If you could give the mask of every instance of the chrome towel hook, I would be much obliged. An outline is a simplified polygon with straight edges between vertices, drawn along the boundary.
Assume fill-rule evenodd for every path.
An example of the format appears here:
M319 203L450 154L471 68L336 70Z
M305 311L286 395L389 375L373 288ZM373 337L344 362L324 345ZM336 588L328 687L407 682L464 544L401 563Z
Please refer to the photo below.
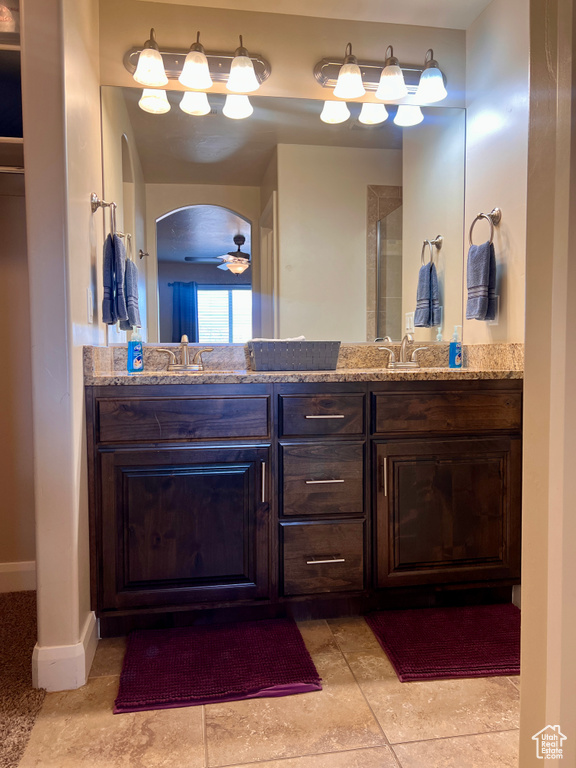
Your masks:
M489 213L479 213L472 222L469 233L469 243L471 247L473 244L472 237L475 224L482 219L488 220L490 224L490 238L489 242L492 243L494 235L494 227L499 225L501 221L502 215L501 209L495 208Z

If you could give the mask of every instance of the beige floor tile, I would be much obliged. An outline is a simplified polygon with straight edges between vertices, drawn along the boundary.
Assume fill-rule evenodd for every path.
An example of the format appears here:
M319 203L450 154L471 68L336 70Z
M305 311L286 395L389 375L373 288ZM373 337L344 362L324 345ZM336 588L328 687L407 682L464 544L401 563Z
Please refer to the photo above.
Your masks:
M89 680L87 685L75 691L48 694L21 762L19 768L176 768L202 768L204 764L204 749L202 733L202 707L194 707L116 715L111 713L118 686L118 678L107 676Z
M363 617L349 617L351 618L333 619L328 620L328 624L333 634L340 649L344 652L371 649L378 650L380 646L375 636L365 621Z
M377 747L350 751L308 756L255 763L254 768L398 768L398 764L389 747ZM238 764L229 768L239 768Z
M396 745L394 748L403 768L515 768L518 764L518 731L487 734Z
M122 637L118 638L108 638L99 640L98 645L92 666L90 672L90 677L96 677L112 675L117 676L121 674L124 656L126 648L126 638Z
M507 678L486 678L400 683L383 650L348 652L346 658L370 705L390 742L395 743L512 729L518 727L519 693Z
M380 729L336 644L326 622L300 622L300 629L323 682L323 691L278 698L260 699L209 705L205 708L208 766L222 766L348 750L363 747L380 746L385 744Z
M508 679L520 690L521 684L521 680L520 676L513 676Z

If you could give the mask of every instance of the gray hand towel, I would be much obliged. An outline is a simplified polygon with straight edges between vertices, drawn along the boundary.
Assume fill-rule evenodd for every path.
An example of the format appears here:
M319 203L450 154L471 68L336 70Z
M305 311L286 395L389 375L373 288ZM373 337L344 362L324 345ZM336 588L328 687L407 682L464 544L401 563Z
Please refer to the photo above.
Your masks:
M431 313L431 326L436 327L441 325L442 321L442 316L439 298L439 286L437 272L435 264L432 262L430 270L430 291Z
M128 314L125 295L125 282L126 254L125 247L121 238L115 234L113 239L114 245L114 279L115 301L115 312L117 320L128 320Z
M431 323L431 268L432 264L428 262L421 267L419 271L417 289L417 300L414 318L414 325L417 327L430 327Z
M105 241L103 257L103 290L102 313L102 321L106 324L115 324L117 320L114 293L114 246L112 236L108 235Z
M468 294L466 314L466 319L487 320L494 320L496 311L496 262L493 244L488 241L480 245L471 245L468 253L467 270L467 282Z
M120 320L120 330L131 330L134 326L141 327L141 323L138 300L138 279L139 275L137 265L130 260L126 260L125 291L128 320Z

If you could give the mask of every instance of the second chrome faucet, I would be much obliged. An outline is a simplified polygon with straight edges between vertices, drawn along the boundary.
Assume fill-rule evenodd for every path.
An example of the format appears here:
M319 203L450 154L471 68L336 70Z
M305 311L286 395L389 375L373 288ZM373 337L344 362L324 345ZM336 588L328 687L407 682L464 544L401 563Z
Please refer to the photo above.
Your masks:
M159 348L155 351L166 353L170 355L170 361L167 367L167 371L204 371L204 366L202 358L202 354L206 352L212 352L214 348L203 348L196 351L191 362L190 357L189 341L187 335L182 335L180 345L180 363L178 363L176 355L173 350L165 348Z
M389 352L388 363L388 369L408 369L421 368L417 356L417 352L427 349L427 347L419 347L415 349L410 353L411 346L414 341L413 334L406 333L401 342L399 356L399 360L396 360L395 351L387 347L379 347L378 350Z

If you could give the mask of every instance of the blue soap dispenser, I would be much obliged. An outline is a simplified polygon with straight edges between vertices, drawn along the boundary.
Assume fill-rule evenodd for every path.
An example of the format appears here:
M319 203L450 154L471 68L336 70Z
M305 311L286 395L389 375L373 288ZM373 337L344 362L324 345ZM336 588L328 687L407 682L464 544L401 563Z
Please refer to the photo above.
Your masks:
M462 350L461 333L460 333L462 326L457 325L454 327L454 331L449 348L449 367L453 369L458 369L462 368L463 361Z
M143 348L141 336L137 327L135 325L132 330L131 338L128 344L127 365L127 369L129 373L143 372Z

